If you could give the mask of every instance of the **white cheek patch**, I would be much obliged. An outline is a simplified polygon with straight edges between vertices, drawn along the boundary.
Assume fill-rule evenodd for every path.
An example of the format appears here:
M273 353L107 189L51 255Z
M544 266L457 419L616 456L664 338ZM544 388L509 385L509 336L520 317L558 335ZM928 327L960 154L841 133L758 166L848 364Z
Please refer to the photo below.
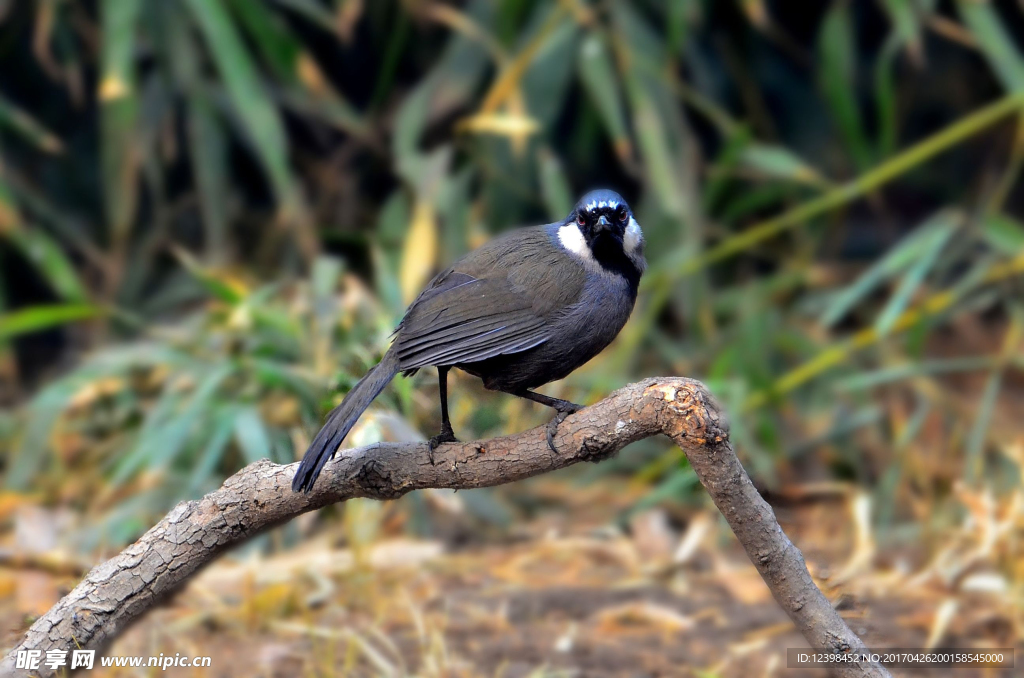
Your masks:
M569 252L583 259L592 259L592 253L582 233L574 222L561 226L558 230L558 238L561 245Z
M625 231L623 242L625 251L629 253L635 252L643 242L643 235L640 227L634 218L630 217L629 223Z

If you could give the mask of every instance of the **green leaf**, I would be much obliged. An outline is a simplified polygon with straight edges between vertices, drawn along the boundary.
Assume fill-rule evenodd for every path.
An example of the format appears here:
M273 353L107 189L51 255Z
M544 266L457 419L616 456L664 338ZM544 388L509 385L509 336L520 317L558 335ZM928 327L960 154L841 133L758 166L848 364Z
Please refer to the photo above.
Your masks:
M316 305L322 305L333 301L338 282L344 269L344 264L342 260L333 256L326 255L318 257L314 262L311 277L311 287Z
M758 143L753 143L746 146L740 154L740 163L745 167L765 176L818 186L829 184L820 173L787 148L781 146Z
M234 430L238 410L235 406L229 405L216 409L213 415L213 429L207 432L207 442L200 452L192 471L188 484L188 494L195 495L209 482L211 475L226 451Z
M224 81L230 99L264 168L276 197L281 204L290 208L297 208L297 198L287 157L287 141L282 121L277 110L262 86L257 69L223 3L204 0L185 0L203 35L218 71Z
M189 375L200 380L192 391L182 395L177 389L167 388L154 408L150 410L130 452L119 460L111 480L112 485L119 485L145 466L152 470L163 469L182 452L201 420L206 415L211 401L224 381L236 370L233 362L214 367L206 375L196 370Z
M442 57L412 92L405 97L395 116L392 140L392 153L397 160L400 174L415 184L415 177L422 162L420 140L429 123L436 117L466 104L476 89L488 64L486 49L460 33L449 39ZM465 12L473 21L484 27L491 23L496 4L488 0L473 0Z
M579 70L583 85L598 111L616 151L620 158L628 158L631 152L631 145L623 105L623 97L619 87L618 75L611 60L608 48L601 36L591 33L581 44L579 58Z
M49 153L59 153L63 151L63 145L58 137L25 111L4 97L0 95L0 127L6 128L17 134L39 149Z
M22 489L27 487L45 461L50 458L49 445L50 438L61 416L77 393L90 383L107 377L121 375L134 368L150 368L160 366L175 371L189 369L188 360L178 351L163 344L152 342L142 342L101 351L68 375L45 386L28 404L23 435L14 449L13 460L8 466L9 470L4 479L4 486L13 489Z
M855 69L856 57L853 30L853 21L848 2L837 1L833 3L825 18L819 35L818 48L821 61L820 78L822 89L849 150L860 170L868 169L872 161L856 97L857 81Z
M979 477L982 454L1003 381L1004 366L1000 365L991 371L983 389L978 405L975 418L967 437L964 465L965 469L964 474L968 482L972 482Z
M957 5L960 15L973 34L979 48L1006 89L1015 92L1024 91L1024 60L1014 44L1013 39L1006 29L1006 25L1000 18L993 4L976 0L958 0Z
M59 244L44 232L37 229L21 229L13 232L8 237L26 259L33 264L41 275L47 280L54 292L67 302L87 303L89 296L74 267L68 259Z
M212 106L205 96L197 95L188 102L188 136L191 162L198 190L199 202L206 233L205 242L207 257L212 263L222 260L227 250L228 234L228 217L226 211L229 193L228 141L223 127Z
M900 44L895 36L891 36L882 47L876 61L874 72L874 89L876 105L876 113L878 125L877 152L879 157L888 157L895 151L897 134L896 87L894 72Z
M934 232L944 227L941 221L930 220L894 246L879 260L869 268L847 288L839 292L831 302L819 322L828 327L834 324L870 293L885 281L902 272L920 256L920 246L934 237Z
M562 219L567 215L572 208L574 203L568 179L558 158L548 147L539 148L537 156L539 165L540 185L542 198L547 209L548 217L554 221Z
M123 243L130 230L136 204L137 192L136 171L139 159L135 146L138 103L134 62L136 27L142 7L142 0L103 0L100 11L102 32L101 77L99 96L101 103L101 162L107 219L114 243Z
M579 33L578 25L573 21L558 22L556 28L549 30L550 22L555 20L561 9L545 3L538 3L520 34L518 40L521 50L519 58L537 40L537 47L532 59L523 74L520 85L524 97L529 118L536 121L542 129L550 129L563 110L565 102L571 91L571 84L575 71L575 58Z
M179 261L191 275L202 284L205 289L218 299L232 306L237 305L245 301L246 295L227 282L217 277L195 259L188 251L180 247L173 250Z
M89 381L91 376L81 371L47 385L31 400L27 408L27 415L22 435L13 446L11 457L6 465L3 483L5 488L15 490L24 490L36 476L46 461L50 460L49 443L52 433L68 403L77 391Z
M970 356L961 358L924 360L863 372L858 372L850 376L841 378L834 382L833 389L841 392L863 390L911 378L929 375L939 375L960 372L978 371L992 366L993 358L982 356Z
M739 163L742 153L751 142L752 134L747 126L739 126L724 137L722 147L711 166L707 179L704 183L701 199L705 211L711 213L716 211L722 201L723 196L727 195L732 184L732 176ZM734 203L736 199L731 199L729 205Z
M935 264L940 254L960 223L959 215L952 212L945 212L932 219L928 238L919 245L916 260L906 272L896 290L876 321L875 330L882 337L891 330L897 319L909 306L912 296Z
M0 236L5 234L14 232L22 227L22 220L20 212L14 198L14 192L4 176L4 169L2 158L0 158Z
M270 439L263 421L255 407L243 407L234 421L235 439L240 448L247 463L253 463L262 459L269 459L271 455L271 446Z
M641 82L631 82L629 87L634 121L639 146L646 169L647 180L653 187L666 214L676 217L683 215L682 193L679 189L678 182L679 173L676 169L664 123L659 114L654 99Z
M406 307L402 302L401 291L398 282L399 278L400 254L405 229L409 222L411 209L404 191L395 190L384 202L378 214L376 229L379 246L374 247L372 252L375 288L380 297L396 318L400 317Z
M292 83L296 81L296 66L302 47L280 17L271 12L266 2L252 2L248 0L230 0L231 11L240 18L241 22L252 37L252 41L262 54L275 76L285 82Z
M882 0L881 3L889 16L894 28L895 34L898 38L901 45L918 45L920 41L921 26L913 4L913 0Z
M323 3L316 0L273 0L278 4L291 10L326 31L331 33L335 32L337 24L333 15L325 8Z
M347 100L343 98L334 90L322 92L315 95L300 86L284 87L279 94L280 102L290 110L316 118L343 131L358 137L366 137L369 132L368 124L360 112Z
M252 359L251 363L255 377L264 387L283 389L300 399L311 411L315 411L318 406L318 394L317 387L310 382L309 378L304 376L297 370L288 365L274 361L262 359Z
M1015 256L1024 250L1024 224L1003 213L998 214L989 214L984 217L981 225L983 236L990 246L1009 256Z
M58 304L52 305L37 306L21 309L0 317L0 340L49 329L65 324L102 316L105 312L102 308L87 304Z

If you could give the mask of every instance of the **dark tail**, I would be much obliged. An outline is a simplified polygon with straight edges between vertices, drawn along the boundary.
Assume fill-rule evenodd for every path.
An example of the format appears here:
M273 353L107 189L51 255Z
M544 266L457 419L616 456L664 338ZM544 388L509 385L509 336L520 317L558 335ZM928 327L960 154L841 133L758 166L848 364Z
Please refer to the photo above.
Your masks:
M309 492L327 462L333 458L338 447L362 414L399 371L399 359L390 349L378 364L369 371L352 389L338 406L328 414L326 422L313 441L304 456L292 483L293 491Z

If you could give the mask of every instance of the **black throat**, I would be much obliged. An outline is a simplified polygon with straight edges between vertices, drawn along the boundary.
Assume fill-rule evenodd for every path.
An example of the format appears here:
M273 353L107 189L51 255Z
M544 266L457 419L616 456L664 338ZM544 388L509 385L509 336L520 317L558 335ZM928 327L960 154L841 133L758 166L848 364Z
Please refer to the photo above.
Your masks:
M622 243L610 234L604 233L594 238L589 244L595 260L607 271L623 276L629 284L632 291L636 293L642 272L628 255L624 252Z

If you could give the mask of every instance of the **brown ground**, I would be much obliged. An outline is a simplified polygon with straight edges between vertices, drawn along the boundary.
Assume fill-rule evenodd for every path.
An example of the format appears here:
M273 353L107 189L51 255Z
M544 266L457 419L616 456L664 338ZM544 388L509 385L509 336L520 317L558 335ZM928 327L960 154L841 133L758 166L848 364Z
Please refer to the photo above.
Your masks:
M785 648L805 646L713 510L649 511L621 524L622 510L635 495L634 488L608 480L583 488L563 479L541 479L498 496L529 495L535 506L531 518L507 530L480 527L460 509L460 495L428 494L426 504L440 539L414 540L401 536L411 506L358 503L347 521L328 521L314 536L271 556L226 558L208 569L170 604L148 616L110 649L110 655L210 655L212 669L96 669L89 676L165 675L244 676L537 676L819 676L822 670L786 670ZM975 543L969 533L950 537L951 557L931 562L921 545L874 547L874 536L857 529L848 488L829 486L780 493L776 510L794 541L804 548L813 573L869 646L923 648L931 636L944 646L1015 647L1023 659L1021 610L1011 587L988 593L1002 581L985 560L967 562ZM10 563L0 571L2 645L9 647L34 613L44 609L76 580L50 562ZM1014 675L1011 671L957 669L956 677ZM946 675L941 669L899 675ZM363 541L354 551L344 544ZM313 528L311 517L300 528Z

